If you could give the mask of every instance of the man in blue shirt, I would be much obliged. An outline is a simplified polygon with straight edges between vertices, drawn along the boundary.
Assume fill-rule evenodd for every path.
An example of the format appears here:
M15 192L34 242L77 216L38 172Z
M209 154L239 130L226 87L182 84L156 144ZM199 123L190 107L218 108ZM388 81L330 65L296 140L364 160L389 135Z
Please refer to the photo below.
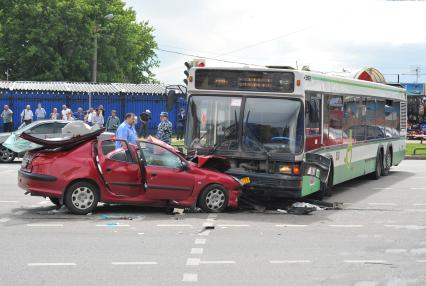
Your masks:
M78 107L77 113L76 111L73 115L75 119L75 120L79 120L83 121L84 119L84 115L85 117L83 110L83 108L82 107Z
M116 135L116 139L119 139L126 140L128 143L136 145L137 135L136 131L134 127L135 121L135 114L133 113L127 113L125 117L125 119L120 125L117 130ZM115 144L116 149L118 149L122 148L122 143L118 141Z

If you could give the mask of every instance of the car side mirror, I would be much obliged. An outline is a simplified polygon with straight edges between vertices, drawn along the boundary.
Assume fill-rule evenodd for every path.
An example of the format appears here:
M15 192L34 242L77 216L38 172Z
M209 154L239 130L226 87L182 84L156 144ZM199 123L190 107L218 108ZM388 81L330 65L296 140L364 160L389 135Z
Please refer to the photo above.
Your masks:
M190 168L187 162L185 161L181 161L181 163L179 167L179 170L182 171L186 171L190 169Z

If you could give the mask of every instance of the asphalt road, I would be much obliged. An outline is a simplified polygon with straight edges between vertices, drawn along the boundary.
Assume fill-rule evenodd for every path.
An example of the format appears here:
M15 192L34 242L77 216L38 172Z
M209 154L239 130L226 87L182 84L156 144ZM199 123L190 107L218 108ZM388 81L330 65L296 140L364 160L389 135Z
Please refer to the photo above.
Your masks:
M127 206L100 206L94 214L87 216L73 216L64 210L56 211L50 202L42 198L25 196L17 186L17 175L18 163L0 165L0 285L192 285L351 285L362 286L385 285L426 285L426 161L405 161L398 167L394 167L390 175L377 181L361 178L339 186L329 201L345 202L343 210L316 211L312 215L298 216L274 212L262 213L242 211L212 215L201 213L192 213L179 216L166 215L162 210ZM204 230L209 225L214 225L214 229Z

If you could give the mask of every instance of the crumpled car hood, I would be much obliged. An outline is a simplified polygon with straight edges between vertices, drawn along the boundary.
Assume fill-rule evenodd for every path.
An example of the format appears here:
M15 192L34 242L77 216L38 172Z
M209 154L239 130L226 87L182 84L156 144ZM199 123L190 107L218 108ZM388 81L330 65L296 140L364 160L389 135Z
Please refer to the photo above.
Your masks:
M198 167L201 168L216 170L220 172L224 172L230 169L230 163L228 159L224 157L211 155L206 156L200 155L196 157L192 160L192 161L197 164Z

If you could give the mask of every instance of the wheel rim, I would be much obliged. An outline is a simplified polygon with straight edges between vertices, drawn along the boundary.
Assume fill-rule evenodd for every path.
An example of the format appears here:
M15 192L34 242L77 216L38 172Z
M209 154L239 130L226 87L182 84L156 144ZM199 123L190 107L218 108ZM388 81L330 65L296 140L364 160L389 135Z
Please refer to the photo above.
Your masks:
M0 160L3 161L8 161L12 159L13 157L13 152L10 150L4 147L3 146L0 150Z
M206 196L206 199L205 199L207 207L212 210L218 210L224 205L225 201L225 196L224 192L220 189L211 189Z
M80 187L75 189L72 193L71 197L72 203L76 208L81 210L85 210L89 208L93 205L95 197L93 192L90 188L86 187Z

